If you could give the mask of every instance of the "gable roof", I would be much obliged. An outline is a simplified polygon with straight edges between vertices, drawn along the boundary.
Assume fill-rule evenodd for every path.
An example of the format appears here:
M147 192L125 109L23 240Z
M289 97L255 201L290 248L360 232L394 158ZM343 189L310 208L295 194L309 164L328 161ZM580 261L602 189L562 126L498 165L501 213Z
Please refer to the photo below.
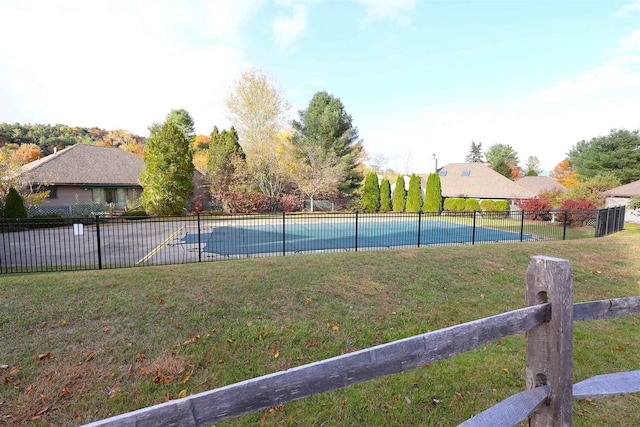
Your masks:
M145 165L142 158L116 147L107 147L81 144L77 144L40 159L29 163L21 167L18 173L26 175L27 179L37 182L45 182L51 185L85 185L140 186L139 175Z
M543 192L550 191L559 191L564 192L568 190L567 187L559 183L554 179L547 176L526 176L517 180L516 183L532 191L537 195Z
M443 197L459 197L489 199L524 199L534 197L536 194L532 191L503 176L486 165L478 162L479 163L455 163L449 164L439 169Z
M639 180L605 191L604 194L611 197L629 197L640 196L640 180Z

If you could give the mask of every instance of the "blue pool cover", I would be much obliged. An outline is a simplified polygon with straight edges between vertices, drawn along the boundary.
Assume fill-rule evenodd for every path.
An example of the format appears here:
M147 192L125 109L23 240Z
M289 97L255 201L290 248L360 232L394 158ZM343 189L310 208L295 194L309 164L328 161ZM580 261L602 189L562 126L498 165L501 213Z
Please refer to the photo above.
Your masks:
M209 233L202 233L200 242L204 244L203 251L227 256L234 255L248 255L279 252L293 253L308 251L335 250L352 250L356 248L379 247L400 247L404 246L460 244L475 242L496 242L519 241L521 237L519 233L476 226L474 236L474 226L441 221L430 221L422 225L419 240L417 224L393 221L379 221L358 223L356 243L356 227L353 222L325 223L287 223L283 230L282 224L244 225L230 225L215 227ZM180 243L198 243L198 234L188 233ZM528 241L532 236L525 234L521 238Z

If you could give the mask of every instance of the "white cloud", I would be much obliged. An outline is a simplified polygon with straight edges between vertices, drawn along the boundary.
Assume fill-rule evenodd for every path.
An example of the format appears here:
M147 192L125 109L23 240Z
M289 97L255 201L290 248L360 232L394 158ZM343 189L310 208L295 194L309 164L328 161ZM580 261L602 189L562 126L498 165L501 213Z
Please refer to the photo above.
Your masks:
M0 109L4 120L38 123L61 123L80 126L99 126L107 129L124 128L146 136L149 123L162 120L171 108L186 108L194 118L198 132L209 133L214 124L225 126L223 99L238 70L243 67L241 30L250 14L248 5L259 6L259 2L202 1L184 6L179 2L168 1L108 2L62 1L23 1L0 4L0 14L3 18L0 34L3 45L0 51L0 93L3 98Z
M289 46L293 44L297 37L298 37L306 31L308 20L308 11L306 5L297 4L292 7L292 16L284 16L280 15L273 18L270 23L270 27L274 33L276 43L281 50L286 50Z
M390 20L402 23L406 23L408 18L404 15L416 4L416 0L357 0L361 5L365 7L365 21L369 23L378 20Z
M628 16L640 11L640 1L636 0L634 0L623 5L615 14L615 15L620 16Z

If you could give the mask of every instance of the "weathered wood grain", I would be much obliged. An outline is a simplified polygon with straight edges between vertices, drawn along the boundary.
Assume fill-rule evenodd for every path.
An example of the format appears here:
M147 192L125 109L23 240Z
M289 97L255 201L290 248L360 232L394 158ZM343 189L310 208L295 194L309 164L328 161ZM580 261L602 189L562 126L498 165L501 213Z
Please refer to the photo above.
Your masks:
M599 397L617 394L626 393L640 392L640 370L635 371L606 374L595 376L581 382L574 384L573 389L573 400Z
M184 425L202 426L311 395L348 386L353 384L404 371L450 357L503 337L528 331L545 321L549 304L543 304L497 315L377 346L238 383L89 424L90 427L105 426L157 426L159 422L167 423L167 413L179 420L178 411L193 423Z
M547 398L551 389L550 385L545 385L540 387L530 389L513 395L490 408L462 423L457 427L510 427L515 426L525 419L543 404Z
M574 321L582 321L613 318L625 315L640 313L640 296L631 296L633 297L619 298L574 304Z
M550 299L552 303L551 314L549 321L527 332L526 365L526 381L527 389L532 389L544 384L553 384L547 404L543 405L529 419L529 425L535 427L572 426L572 380L573 344L573 286L571 265L567 260L542 256L532 256L526 272L526 302L529 306L542 303Z

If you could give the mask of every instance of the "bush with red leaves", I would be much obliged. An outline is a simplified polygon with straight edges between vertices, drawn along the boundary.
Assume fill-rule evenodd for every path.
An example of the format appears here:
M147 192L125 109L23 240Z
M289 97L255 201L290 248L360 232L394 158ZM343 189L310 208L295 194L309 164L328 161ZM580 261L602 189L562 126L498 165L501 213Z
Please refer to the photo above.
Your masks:
M529 218L537 221L548 220L548 214L552 207L549 198L542 196L526 199L521 201L519 206L522 210L527 211Z
M567 225L576 227L585 225L588 221L595 220L597 212L597 206L595 202L582 198L571 199L567 199L563 201L560 207L560 211L567 211Z

